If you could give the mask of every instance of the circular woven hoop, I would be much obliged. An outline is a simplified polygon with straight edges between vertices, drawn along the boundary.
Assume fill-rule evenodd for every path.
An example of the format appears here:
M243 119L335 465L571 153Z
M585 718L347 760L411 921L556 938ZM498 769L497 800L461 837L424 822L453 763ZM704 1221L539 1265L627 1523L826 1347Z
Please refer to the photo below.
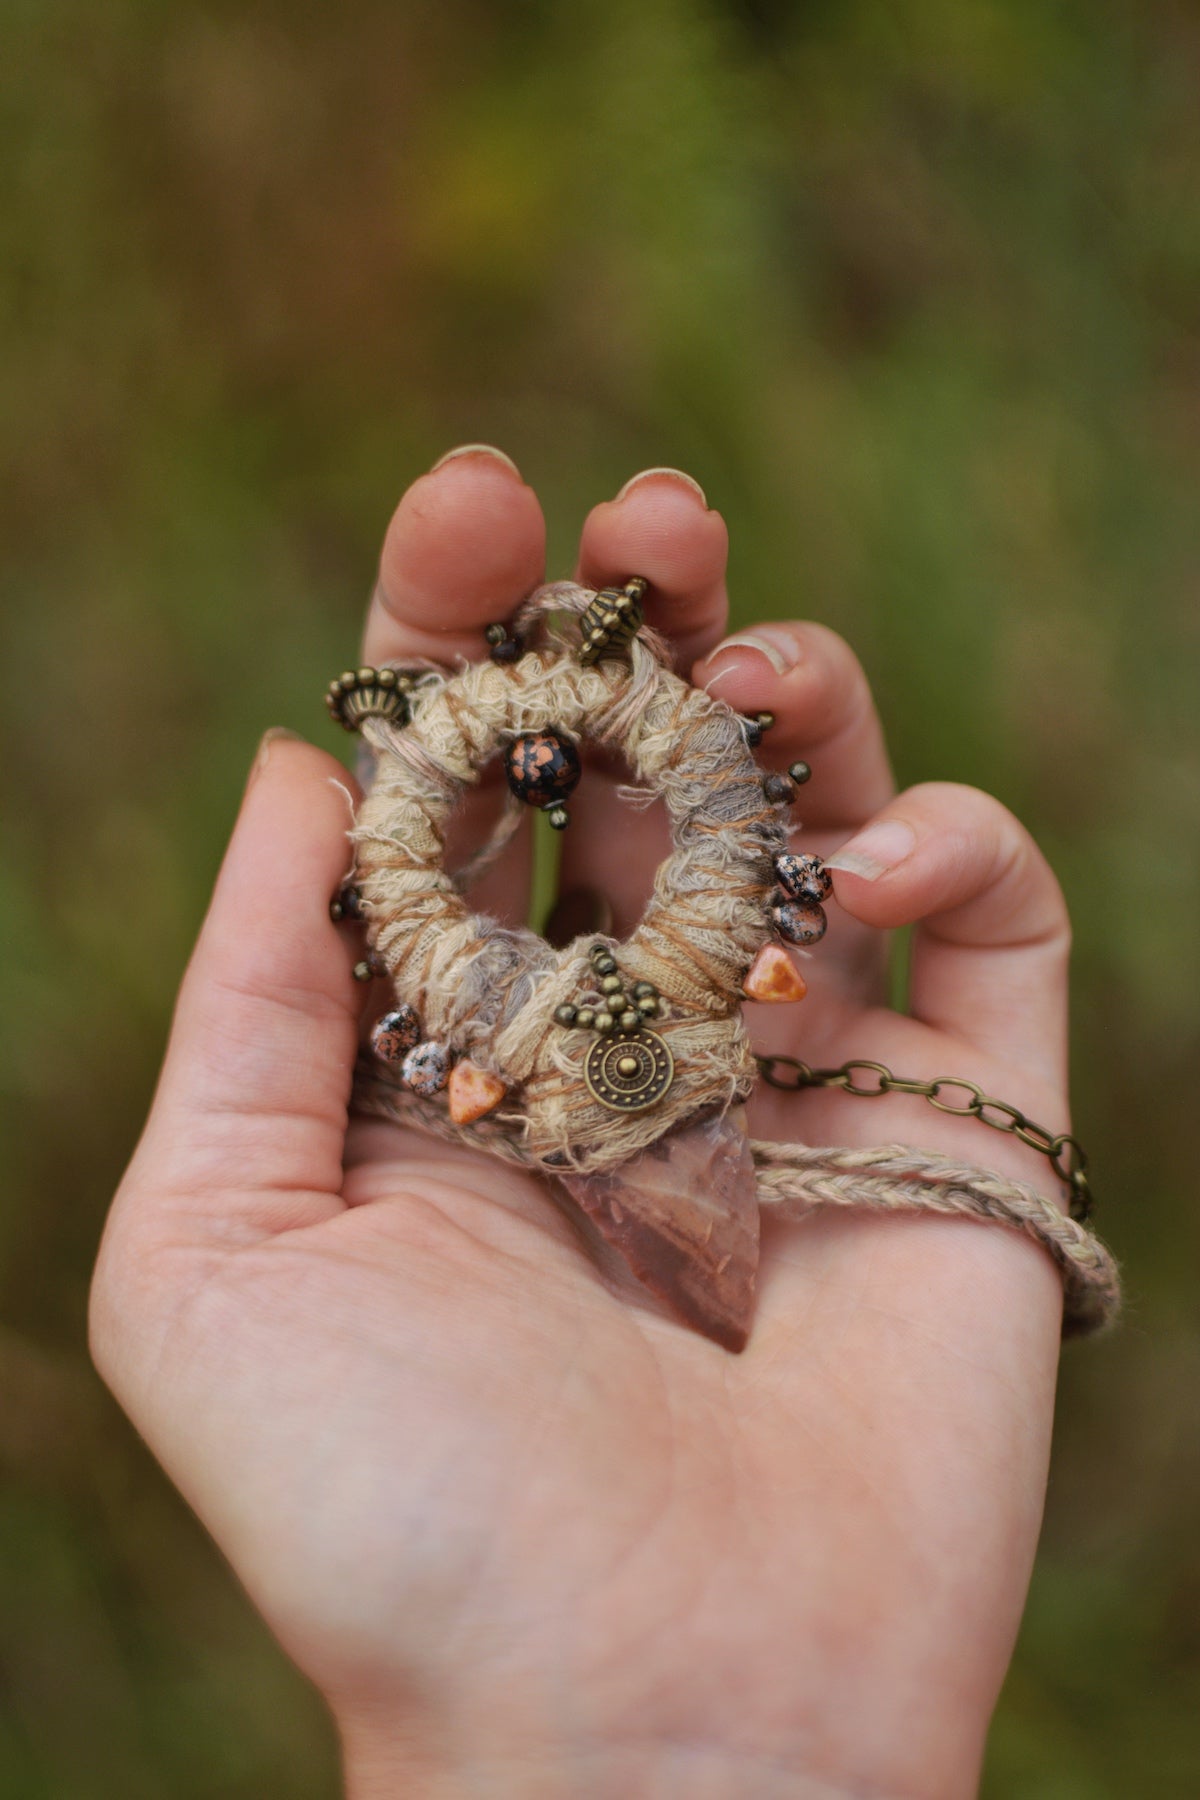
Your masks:
M692 1113L745 1098L757 1074L740 1014L740 981L771 930L767 903L774 884L773 858L786 844L785 816L768 802L739 717L725 704L686 684L666 666L662 644L647 632L632 643L627 657L584 669L577 661L578 616L594 596L586 589L560 583L532 597L518 622L525 630L551 613L568 615L515 663L479 662L450 677L427 674L414 692L412 722L402 729L371 718L363 731L379 760L355 829L357 877L373 943L389 971L397 998L417 1008L427 1036L444 1042L505 1082L509 1100L465 1137L505 1137L523 1162L587 1170L619 1162ZM655 983L665 1009L656 1025L674 1058L675 1078L660 1102L645 1112L618 1117L588 1094L582 1068L594 1034L560 1027L552 1016L560 1003L600 1003L588 957L595 935L557 951L536 935L471 912L444 864L445 824L484 766L516 735L555 728L621 753L641 787L664 799L674 850L660 867L645 916L626 942L611 944L623 976ZM369 1081L396 1089L389 1109L427 1114L442 1103L416 1101L382 1068Z

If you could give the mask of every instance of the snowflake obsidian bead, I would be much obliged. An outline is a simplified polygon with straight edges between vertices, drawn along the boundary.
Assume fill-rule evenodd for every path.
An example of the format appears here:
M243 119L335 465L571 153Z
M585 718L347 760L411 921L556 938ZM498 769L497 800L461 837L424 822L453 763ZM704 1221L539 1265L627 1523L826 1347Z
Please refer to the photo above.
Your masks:
M433 1040L418 1044L405 1055L401 1067L401 1077L405 1085L420 1098L432 1098L444 1088L449 1080L454 1058L449 1047Z
M415 1009L405 1003L381 1016L370 1030L370 1042L373 1053L381 1060L390 1063L400 1063L409 1051L419 1042L421 1035L420 1021Z
M819 942L828 927L824 909L818 904L802 904L786 899L773 905L771 909L772 922L779 935L791 944L807 947Z
M548 730L519 736L509 745L505 763L505 773L511 791L523 803L541 808L547 812L551 825L559 829L567 824L566 800L578 783L581 775L580 757L574 742L563 734Z
M832 876L820 858L811 854L782 853L774 859L774 868L777 880L789 899L812 905L822 904L832 893Z

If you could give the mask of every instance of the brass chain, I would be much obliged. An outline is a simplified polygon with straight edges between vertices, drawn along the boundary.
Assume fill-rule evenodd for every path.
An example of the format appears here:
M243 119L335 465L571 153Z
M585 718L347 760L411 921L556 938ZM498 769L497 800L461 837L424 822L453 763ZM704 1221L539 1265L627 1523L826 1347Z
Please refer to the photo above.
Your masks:
M1018 1140L1045 1155L1070 1194L1069 1216L1082 1223L1090 1217L1093 1203L1086 1153L1077 1139L1069 1133L1054 1133L1029 1119L1019 1108L984 1093L976 1084L964 1078L941 1076L925 1081L897 1076L880 1062L853 1058L836 1068L814 1068L794 1056L756 1056L762 1079L777 1091L796 1092L811 1088L838 1089L855 1097L876 1098L891 1094L908 1094L923 1098L939 1111L956 1116L972 1117L998 1131L1014 1135ZM875 1079L865 1084L859 1077L865 1073ZM953 1090L967 1098L954 1100ZM951 1099L942 1098L948 1089L952 1091Z

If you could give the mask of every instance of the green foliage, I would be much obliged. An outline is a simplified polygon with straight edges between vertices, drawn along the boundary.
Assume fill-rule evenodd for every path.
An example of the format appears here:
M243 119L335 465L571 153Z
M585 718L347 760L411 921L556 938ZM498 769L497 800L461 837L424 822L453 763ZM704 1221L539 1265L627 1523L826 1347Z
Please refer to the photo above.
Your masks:
M583 511L640 466L690 468L730 521L737 618L806 612L847 632L874 678L903 781L945 775L992 787L1031 823L1062 874L1077 922L1077 1119L1094 1153L1104 1228L1127 1265L1131 1322L1113 1343L1069 1353L1046 1535L1022 1640L994 1733L984 1791L995 1800L1172 1800L1200 1792L1200 1453L1191 1104L1200 1014L1196 580L1200 562L1200 118L1195 17L1175 0L724 0L439 0L335 6L10 0L0 27L0 417L7 820L0 864L2 1122L9 1169L0 1221L4 1330L0 1798L331 1795L337 1776L325 1720L88 1372L82 1332L87 1276L105 1207L144 1112L175 986L259 731L281 720L330 741L319 693L353 641L385 518L404 484L454 441L502 443L546 498L555 571L567 569Z

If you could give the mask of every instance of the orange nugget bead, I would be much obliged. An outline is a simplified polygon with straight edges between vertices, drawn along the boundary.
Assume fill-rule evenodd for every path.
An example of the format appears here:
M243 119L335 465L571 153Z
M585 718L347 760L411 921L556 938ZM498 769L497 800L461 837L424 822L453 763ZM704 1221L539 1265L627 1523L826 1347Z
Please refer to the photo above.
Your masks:
M788 954L780 945L768 943L759 951L744 981L743 992L747 999L768 1003L791 1002L802 1000L806 993L806 983Z
M499 1104L507 1091L504 1083L496 1076L479 1068L468 1059L462 1059L455 1064L449 1079L448 1096L450 1117L456 1124L470 1124L491 1111Z

